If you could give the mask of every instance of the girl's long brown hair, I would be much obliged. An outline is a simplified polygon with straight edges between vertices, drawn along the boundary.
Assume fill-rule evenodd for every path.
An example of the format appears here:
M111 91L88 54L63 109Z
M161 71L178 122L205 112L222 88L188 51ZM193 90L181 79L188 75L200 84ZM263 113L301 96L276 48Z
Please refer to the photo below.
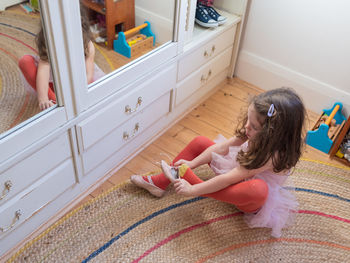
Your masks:
M271 158L273 166L273 170L277 173L295 166L301 156L303 143L303 131L305 116L305 108L301 99L291 88L280 88L265 92L253 98L251 104L259 115L258 118L262 127L261 131L256 135L254 139L249 142L248 150L245 152L241 150L237 156L238 163L248 169L254 169L264 166ZM243 139L247 139L245 132L245 125L247 121L247 116L245 115L237 127L235 135ZM271 117L266 116L272 103L275 109Z
M87 15L87 12L85 7L80 3L81 22L83 39L84 51L85 58L88 54L88 45L91 39L91 34L89 22ZM45 39L44 30L41 23L41 26L40 30L36 36L36 46L37 44L40 59L48 62L48 52Z

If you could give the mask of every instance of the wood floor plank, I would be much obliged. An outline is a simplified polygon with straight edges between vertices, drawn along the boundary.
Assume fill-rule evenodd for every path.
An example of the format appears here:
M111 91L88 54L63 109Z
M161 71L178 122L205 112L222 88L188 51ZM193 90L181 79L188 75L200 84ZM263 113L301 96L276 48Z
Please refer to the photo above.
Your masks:
M249 103L245 101L244 102L234 96L230 96L229 94L222 92L218 92L210 98L210 102L215 102L219 103L219 109L222 110L225 108L227 108L239 114L245 113L249 105ZM208 100L206 103L208 104Z
M169 163L170 162L174 159L175 155L171 153L170 152L158 147L157 145L153 144L152 144L149 146L140 153L141 156L151 162L157 166L159 166L161 160L164 160Z
M109 189L114 186L112 183L107 180L107 181L104 182L100 187L93 191L90 195L95 198L96 197L101 194L108 190Z
M123 182L124 181L128 180L131 175L132 175L132 171L131 171L124 166L124 167L121 168L111 176L108 180L108 181L114 185L117 185Z
M215 113L223 117L228 118L234 119L246 110L246 105L244 105L240 102L238 102L236 98L231 98L227 99L225 98L226 96L222 94L214 94L212 99L206 101L198 106L199 107L204 107L208 108Z
M226 85L220 90L223 92L227 94L235 97L239 99L243 102L247 102L251 101L252 98L260 93L260 92L255 89L247 88L241 88L243 87L237 84L232 84L234 85Z
M180 141L166 133L153 143L164 151L169 153L173 156L176 156L186 145L185 143Z
M195 132L192 130L185 127L178 133L175 135L177 136L173 137L180 141L186 144L187 145L191 140L200 135L202 134Z
M193 131L207 137L211 139L215 139L216 138L218 134L222 134L223 136L228 137L232 136L231 133L228 133L214 126L200 120L190 115L185 116L180 122L180 124Z
M190 114L191 116L200 120L206 123L215 127L218 127L219 131L228 133L229 134L233 135L236 127L236 122L231 119L223 117L217 114L210 109L209 109L205 106L201 106L203 107L198 107L193 110Z
M235 78L228 79L228 82L226 83L234 85L239 84L238 86L242 88L243 89L251 89L253 93L254 90L259 93L264 91L264 90L253 85L245 81L235 77Z
M149 172L158 170L158 167L154 164L146 159L140 155L138 155L135 157L124 166L126 168L132 172L134 174L144 174Z

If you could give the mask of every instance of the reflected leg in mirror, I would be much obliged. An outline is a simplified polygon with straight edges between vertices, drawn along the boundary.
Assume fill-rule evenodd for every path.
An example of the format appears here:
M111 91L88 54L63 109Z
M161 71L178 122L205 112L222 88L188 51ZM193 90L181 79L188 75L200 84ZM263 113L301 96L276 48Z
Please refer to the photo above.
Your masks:
M19 61L19 67L23 75L27 81L30 86L35 90L37 91L37 86L36 88L37 83L38 59L35 57L31 55L24 55ZM39 102L39 106L42 110L47 108L51 106L56 103L56 96L53 89L53 84L54 83L50 82L48 83L49 87L47 90L47 96L45 93L42 100L43 102L40 103L40 99L38 98ZM46 103L48 107L41 107L41 105L45 104ZM42 92L46 93L46 89ZM40 93L39 91L38 94Z

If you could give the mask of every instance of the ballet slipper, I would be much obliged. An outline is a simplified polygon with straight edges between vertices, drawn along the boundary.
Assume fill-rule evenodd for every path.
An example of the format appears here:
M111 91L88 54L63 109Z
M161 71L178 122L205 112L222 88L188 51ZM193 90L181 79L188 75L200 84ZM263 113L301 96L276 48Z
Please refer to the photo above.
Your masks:
M150 179L150 175L148 178L149 182L145 181L140 175L132 175L130 178L131 182L138 186L138 187L142 188L146 190L153 195L157 197L161 197L164 195L165 191L165 190L162 189L153 184L152 180Z
M178 170L175 168L170 166L163 160L161 160L161 167L164 174L172 183L177 179L179 178L178 174Z

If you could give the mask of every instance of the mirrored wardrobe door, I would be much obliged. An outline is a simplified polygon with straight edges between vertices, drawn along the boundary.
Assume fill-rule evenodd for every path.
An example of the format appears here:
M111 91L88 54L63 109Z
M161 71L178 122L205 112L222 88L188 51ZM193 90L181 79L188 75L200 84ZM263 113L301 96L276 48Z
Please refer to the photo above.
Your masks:
M40 14L38 1L32 1L5 7L0 13L0 58L1 62L0 67L0 134L5 134L16 128L20 127L22 123L27 123L44 111L56 107L56 97L47 45L45 38L45 29L42 22Z
M58 45L53 45L52 22L60 18L47 14L49 9L47 0L39 1L5 1L9 5L1 6L0 19L0 131L0 148L5 150L0 151L0 163L15 154L43 138L51 132L56 131L58 127L67 121L67 113L65 107L59 107L57 102L61 99L56 95L58 89L52 69L54 68L52 62L57 62L57 56L51 59L52 48ZM46 41L49 34L51 41ZM62 38L60 33L56 38Z
M174 29L176 24L177 10L180 1L171 0L80 0L80 10L83 39L83 45L85 64L85 68L88 85L88 89L82 92L81 96L85 98L83 108L87 108L93 104L107 97L132 81L136 80L141 74L145 74L149 71L172 58L177 54L176 43L174 36Z
M172 0L99 0L81 0L81 16L87 76L89 85L107 74L114 71L159 47L173 41L173 35L175 12L175 5L176 1ZM93 65L89 64L93 61Z

